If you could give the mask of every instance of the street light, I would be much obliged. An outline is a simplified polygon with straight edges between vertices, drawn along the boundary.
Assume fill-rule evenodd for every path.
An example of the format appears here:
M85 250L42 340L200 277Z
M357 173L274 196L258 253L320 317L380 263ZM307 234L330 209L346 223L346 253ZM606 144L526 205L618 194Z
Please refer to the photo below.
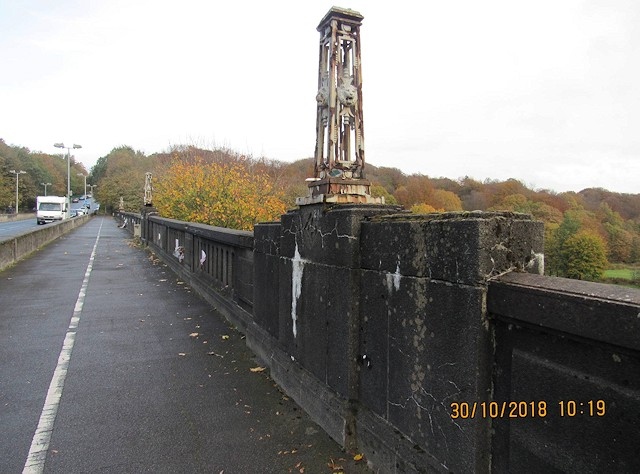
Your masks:
M82 176L84 179L84 201L86 205L87 193L87 184L86 180L87 176L82 173L77 173L78 176Z
M71 148L75 149L79 149L83 147L82 146L74 143L72 147L68 147L63 144L65 143L56 143L55 142L54 147L61 148L66 148L67 150L67 191L66 195L69 200L71 196L70 187L70 150Z
M23 170L18 171L14 170L10 170L9 173L12 173L16 175L16 201L15 199L16 207L16 216L18 213L18 207L19 209L18 202L18 190L19 178L18 178L20 174L26 174L26 171L21 171Z
M42 183L40 184L44 186L44 195L47 196L47 186L49 186L53 184L51 183Z

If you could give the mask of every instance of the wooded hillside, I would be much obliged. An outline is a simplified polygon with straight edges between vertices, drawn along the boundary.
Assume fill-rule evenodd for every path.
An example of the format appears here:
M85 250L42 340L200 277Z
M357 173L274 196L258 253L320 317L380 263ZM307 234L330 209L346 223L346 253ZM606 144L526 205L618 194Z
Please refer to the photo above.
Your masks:
M385 197L387 204L398 204L419 213L472 210L504 210L527 213L544 222L546 235L545 249L547 274L594 280L598 278L610 263L640 264L640 194L625 194L603 189L585 189L578 192L557 193L552 190L531 189L515 179L478 181L470 177L455 179L417 174L408 175L396 168L378 167L367 164L366 176L372 183L372 194ZM204 200L232 198L244 210L267 203L272 213L248 212L246 222L276 218L281 209L295 207L295 198L307 194L305 179L312 176L313 163L310 158L291 163L248 157L228 149L204 150L189 146L174 147L170 152L147 155L122 145L100 158L91 171L88 181L97 185L96 198L108 212L118 207L121 196L128 211L139 211L142 205L145 172L152 172L157 191L153 199L159 199L167 213L179 208L189 216L198 216L198 209L185 209L183 201L190 201L194 206L202 208ZM39 191L39 182L52 182L55 192L63 193L67 167L61 156L30 152L27 148L9 146L0 140L0 206L10 205L15 194L15 180L7 171L18 168L28 172L21 179L21 207L30 207ZM206 183L219 187L228 186L204 171L226 176L227 182L242 179L244 184L227 193L205 193ZM184 189L176 193L181 176L203 184L203 188L190 199ZM247 180L263 184L258 187L264 191L257 200L250 201L237 190L248 187ZM206 222L233 222L228 218L235 208L220 206L227 214L224 220L217 221L212 206L207 206ZM72 158L72 189L78 189L81 178L75 175L85 170ZM182 218L178 214L165 217Z
M47 187L47 195L66 195L67 175L66 150L59 154L48 154L31 151L27 148L7 145L0 137L0 213L6 212L8 208L15 209L16 177L10 170L27 172L18 176L19 191L18 195L20 211L31 211L35 206L37 195L44 195L44 183L50 183ZM70 186L76 195L84 194L84 178L77 174L88 174L85 168L81 163L77 163L72 154L71 159Z

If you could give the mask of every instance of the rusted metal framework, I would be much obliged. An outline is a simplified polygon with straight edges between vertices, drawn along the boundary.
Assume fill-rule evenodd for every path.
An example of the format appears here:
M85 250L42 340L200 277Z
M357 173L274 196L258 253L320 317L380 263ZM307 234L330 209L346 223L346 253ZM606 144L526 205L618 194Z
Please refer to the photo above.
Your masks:
M360 32L361 23L364 17L358 12L333 6L323 18L316 29L320 32L317 104L316 139L314 170L314 178L309 179L310 195L306 198L298 198L298 204L307 204L321 201L334 202L380 202L369 195L370 183L364 178L365 158L362 89L362 78Z
M332 176L331 172L336 168L335 176L342 176L341 172L348 178L360 178L364 167L364 143L362 101L362 76L360 46L360 27L363 16L357 12L334 7L325 16L317 28L320 33L320 40L317 103L317 139L315 157L315 177L322 178Z
M144 206L148 207L153 205L152 188L152 173L146 171L145 175L144 198Z

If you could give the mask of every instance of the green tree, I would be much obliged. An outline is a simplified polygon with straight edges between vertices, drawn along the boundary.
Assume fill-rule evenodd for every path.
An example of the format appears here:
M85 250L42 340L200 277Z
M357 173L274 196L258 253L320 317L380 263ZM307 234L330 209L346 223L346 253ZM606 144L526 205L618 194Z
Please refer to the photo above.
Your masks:
M397 200L393 195L389 193L385 187L381 185L375 185L375 184L371 186L371 193L372 197L385 197L385 204L393 205L397 204Z
M547 236L545 248L545 266L548 273L552 275L566 277L567 275L567 267L568 263L565 248L566 241L571 237L577 233L580 228L580 221L574 212L568 211L564 215L564 219L555 231Z
M143 205L144 195L145 173L155 171L153 160L142 153L134 151L131 147L122 146L113 149L109 154L99 159L93 169L89 180L96 184L95 198L108 213L119 207L120 200L122 196L126 211L139 212Z
M566 277L574 279L596 281L600 279L608 263L606 257L607 251L605 242L600 236L584 230L573 235L566 240L564 247L564 252L566 260Z

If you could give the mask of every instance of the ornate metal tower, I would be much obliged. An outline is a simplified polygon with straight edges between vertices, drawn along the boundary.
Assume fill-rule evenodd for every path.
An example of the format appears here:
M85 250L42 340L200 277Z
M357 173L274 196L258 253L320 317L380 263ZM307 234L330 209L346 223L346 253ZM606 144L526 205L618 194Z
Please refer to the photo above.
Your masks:
M152 187L152 172L146 172L145 175L144 198L144 206L149 206L147 207L153 206Z
M314 177L309 179L309 195L296 201L300 205L322 202L351 203L382 203L381 199L372 198L370 194L370 182L364 178L365 157L362 94L362 79L360 29L363 16L354 10L332 7L316 28L320 32L317 104L316 139Z

